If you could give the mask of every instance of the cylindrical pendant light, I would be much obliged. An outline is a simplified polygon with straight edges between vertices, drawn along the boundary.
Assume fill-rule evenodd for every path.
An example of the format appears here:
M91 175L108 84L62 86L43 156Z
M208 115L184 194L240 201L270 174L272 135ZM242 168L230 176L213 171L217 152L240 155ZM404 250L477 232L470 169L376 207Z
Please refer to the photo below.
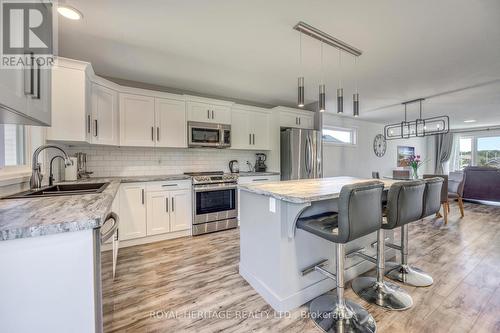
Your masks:
M360 94L356 93L354 94L353 95L353 113L354 117L359 117L359 95Z
M338 88L337 91L337 113L342 114L343 112L343 88Z
M320 112L324 112L326 109L326 105L325 84L320 84L319 89L319 110Z
M298 107L304 107L304 77L299 77L298 80Z
M342 79L341 60L341 51L339 48L339 87L337 90L337 113L342 114L343 112L343 96Z
M305 94L304 85L304 77L301 75L298 78L298 101L297 103L298 107L304 107L304 92ZM300 32L299 37L299 69L301 74L302 74L302 32Z
M359 117L359 97L358 86L358 82L356 74L355 75L355 87L356 91L353 95L353 113L354 117ZM355 57L355 67L357 67L357 57ZM356 69L357 71L357 68Z
M325 112L326 108L326 90L324 82L323 58L323 41L321 41L321 49L320 47L321 53L321 82L319 86L319 103L318 101L319 107L319 111L321 112Z

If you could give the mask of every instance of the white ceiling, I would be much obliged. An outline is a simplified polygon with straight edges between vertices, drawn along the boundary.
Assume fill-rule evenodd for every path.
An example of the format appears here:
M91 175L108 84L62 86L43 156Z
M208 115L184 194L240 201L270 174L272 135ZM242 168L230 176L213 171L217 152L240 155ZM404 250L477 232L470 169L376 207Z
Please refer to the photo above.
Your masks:
M296 100L296 78L299 72L298 59L299 34L291 28L302 20L364 51L355 68L352 57L344 56L342 69L347 113L351 112L350 102L356 76L359 83L362 118L379 122L400 121L403 109L399 102L459 90L453 93L429 99L425 104L424 116L449 114L454 127L463 127L465 119L477 119L473 126L500 124L500 1L496 0L379 0L375 1L353 0L334 1L330 0L239 0L149 0L67 0L67 4L73 5L85 15L82 21L59 20L59 55L90 61L98 74L173 88L272 105L294 105ZM303 36L303 56L307 103L315 101L321 76L319 42ZM324 73L327 86L327 108L332 112L339 75L338 52L330 47L324 47Z

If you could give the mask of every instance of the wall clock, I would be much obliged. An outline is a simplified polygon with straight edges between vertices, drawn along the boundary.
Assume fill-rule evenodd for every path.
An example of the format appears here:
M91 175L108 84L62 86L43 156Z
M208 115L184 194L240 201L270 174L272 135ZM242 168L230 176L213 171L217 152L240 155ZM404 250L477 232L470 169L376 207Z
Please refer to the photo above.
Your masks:
M373 144L373 149L376 156L381 157L385 155L387 146L387 143L385 138L384 135L380 134L377 134L375 138Z

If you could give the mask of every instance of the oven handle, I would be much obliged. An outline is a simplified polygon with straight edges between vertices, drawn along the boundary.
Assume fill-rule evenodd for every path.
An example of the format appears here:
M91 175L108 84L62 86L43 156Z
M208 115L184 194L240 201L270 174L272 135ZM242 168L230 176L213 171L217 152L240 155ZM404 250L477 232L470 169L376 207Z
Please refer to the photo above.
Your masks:
M215 186L211 185L207 186L200 186L194 187L194 192L204 192L218 190L226 190L237 189L238 186L236 184L234 185L225 185Z

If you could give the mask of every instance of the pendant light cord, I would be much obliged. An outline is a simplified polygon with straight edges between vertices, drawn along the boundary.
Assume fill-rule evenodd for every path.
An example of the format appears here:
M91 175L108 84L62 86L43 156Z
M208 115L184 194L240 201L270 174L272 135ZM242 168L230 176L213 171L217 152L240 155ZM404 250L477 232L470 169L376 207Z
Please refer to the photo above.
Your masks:
M339 88L342 88L342 62L341 55L342 53L340 49L339 50L339 56L338 60L339 59L338 63L339 67Z
M357 95L359 93L358 84L358 63L358 59L357 55L354 59L355 71L354 78L355 76L355 90Z
M323 56L323 45L324 43L322 39L320 46L320 50L321 64L321 83L324 84L324 73Z
M302 31L300 31L299 34L299 76L303 76L302 70L303 72L302 63Z

